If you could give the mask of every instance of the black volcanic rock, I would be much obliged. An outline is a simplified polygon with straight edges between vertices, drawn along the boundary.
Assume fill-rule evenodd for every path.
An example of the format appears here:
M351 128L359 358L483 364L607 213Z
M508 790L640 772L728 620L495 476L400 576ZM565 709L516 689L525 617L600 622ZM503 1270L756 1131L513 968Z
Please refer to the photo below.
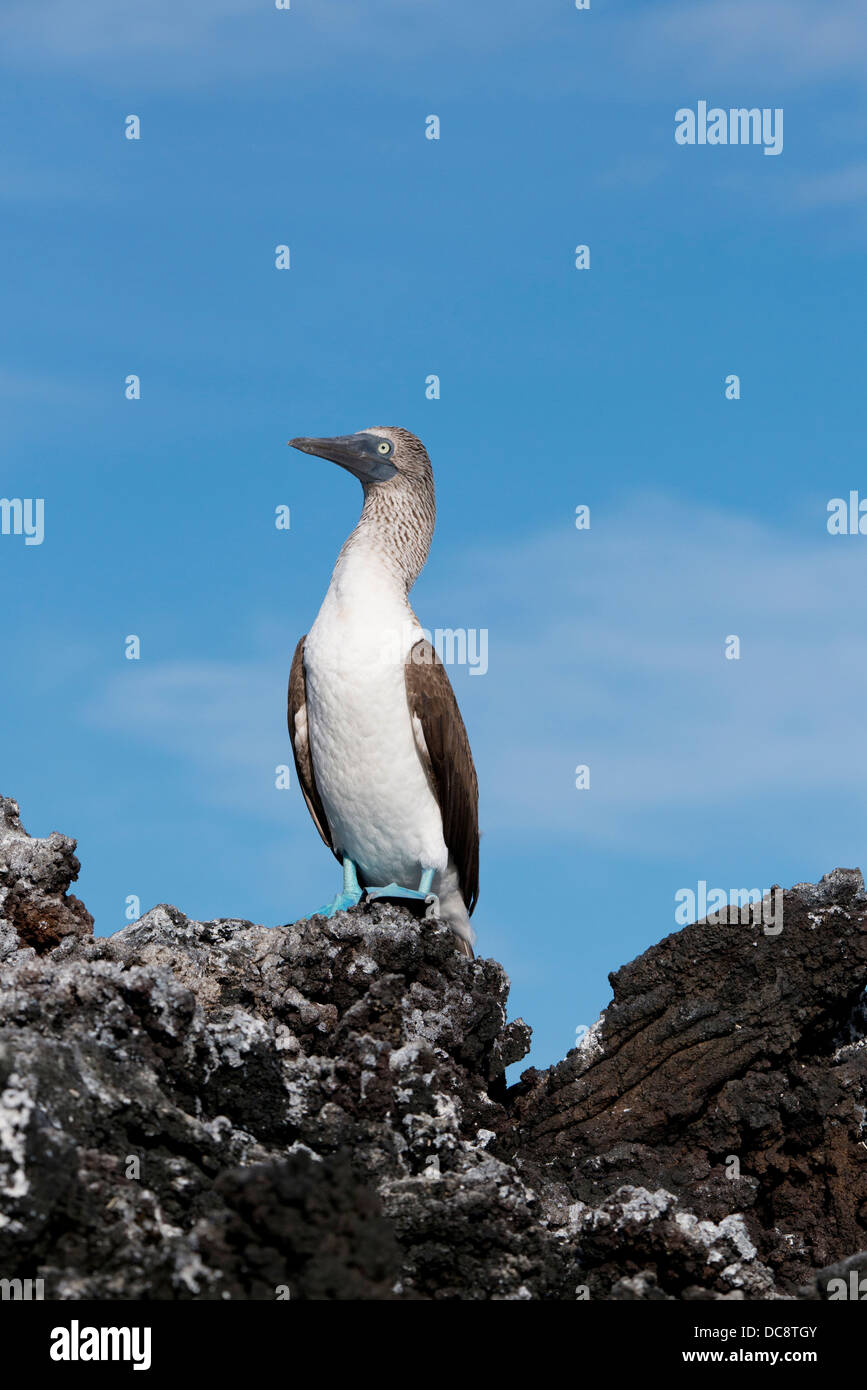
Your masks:
M867 978L867 901L860 873L842 870L785 894L783 932L767 937L751 919L732 926L695 925L667 938L611 977L614 1000L579 1048L544 1073L532 1069L507 1089L504 1068L527 1053L529 1028L506 1020L507 978L498 963L458 956L448 930L382 905L270 929L240 921L195 922L162 905L111 938L92 938L90 916L67 891L78 870L73 842L60 835L31 840L21 828L14 801L0 802L0 1267L5 1278L43 1278L48 1299L498 1299L823 1298L836 1267L860 1268L867 1239L867 1029L861 1001Z
M713 927L699 922L670 936L610 977L615 999L576 1051L544 1073L525 1072L512 1108L515 1150L527 1171L559 1176L575 1197L594 1206L625 1184L666 1191L706 1219L718 1222L738 1210L763 1262L789 1292L815 1269L867 1245L867 1045L862 998L867 977L867 900L860 871L837 869L816 886L801 884L784 895L782 932L767 936L748 910L743 922Z
M41 953L54 947L67 935L91 937L94 922L81 901L68 893L69 884L77 878L80 865L74 853L76 842L54 831L47 839L31 838L20 824L18 804L14 801L0 796L0 960L15 939Z

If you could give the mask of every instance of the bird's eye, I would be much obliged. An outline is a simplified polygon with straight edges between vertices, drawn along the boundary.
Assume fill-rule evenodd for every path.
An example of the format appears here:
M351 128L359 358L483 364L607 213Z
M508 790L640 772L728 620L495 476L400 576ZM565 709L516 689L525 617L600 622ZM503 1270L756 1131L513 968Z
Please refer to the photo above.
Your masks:
M379 453L384 455L389 453L391 450L391 444L387 441L383 441L378 444L377 449Z

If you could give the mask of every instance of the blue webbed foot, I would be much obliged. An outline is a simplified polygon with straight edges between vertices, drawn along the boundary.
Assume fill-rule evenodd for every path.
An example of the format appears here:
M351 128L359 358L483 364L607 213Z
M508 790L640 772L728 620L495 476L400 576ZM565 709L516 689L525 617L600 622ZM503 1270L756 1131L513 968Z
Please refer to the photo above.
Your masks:
M330 919L338 912L347 910L358 905L361 898L361 889L355 891L346 889L335 895L331 902L318 909L312 916L320 915Z
M330 918L340 911L345 911L358 905L362 896L362 890L358 883L356 866L351 859L344 857L343 862L344 886L342 891L336 895L330 903L325 905L312 915L320 915Z
M404 887L393 882L383 886L366 887L365 893L368 900L374 901L381 899L389 901L406 902L414 911L420 906L426 906L425 916L438 915L438 900L431 891L434 874L434 869L423 869L421 875L419 889L415 890Z
M366 888L365 892L368 898L374 900L378 898L392 898L407 899L425 901L427 894L419 890L408 889L393 882L387 885Z

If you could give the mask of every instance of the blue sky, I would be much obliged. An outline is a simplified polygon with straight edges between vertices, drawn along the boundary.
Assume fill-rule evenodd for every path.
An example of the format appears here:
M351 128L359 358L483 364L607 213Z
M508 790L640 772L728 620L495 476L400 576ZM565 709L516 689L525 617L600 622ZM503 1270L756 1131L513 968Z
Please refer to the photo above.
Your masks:
M867 208L867 12L853 0L736 0L732 3L493 3L315 0L279 12L265 0L155 0L124 8L109 0L3 6L0 183L5 291L0 340L4 496L45 499L45 542L0 535L5 614L1 784L34 835L60 829L79 838L80 892L104 933L124 925L125 898L173 902L193 917L238 916L273 924L300 917L335 892L335 870L295 789L275 789L274 767L289 760L284 692L293 646L315 617L337 550L360 508L358 484L335 468L287 450L287 438L401 423L426 441L438 480L439 528L413 603L426 626L488 629L489 671L451 670L479 766L483 839L478 951L502 960L513 981L512 1008L535 1026L533 1063L558 1059L611 997L606 974L675 928L675 892L703 881L729 888L789 884L864 861L865 537L827 535L827 500L867 486L864 463L863 298ZM677 146L674 111L698 104L783 108L785 149ZM274 247L291 246L291 270L274 269ZM124 659L124 638L141 636L141 661ZM741 400L724 399L726 374L740 375ZM590 270L574 269L575 245L591 246ZM741 636L741 660L723 659L728 634ZM127 374L141 376L141 400L124 399ZM291 506L291 530L274 529L277 505ZM591 506L591 529L574 530L577 505ZM574 789L577 764L591 766L590 790ZM123 138L128 114L140 116L141 140ZM427 115L440 116L440 141L424 139ZM428 374L441 377L441 399L424 398Z

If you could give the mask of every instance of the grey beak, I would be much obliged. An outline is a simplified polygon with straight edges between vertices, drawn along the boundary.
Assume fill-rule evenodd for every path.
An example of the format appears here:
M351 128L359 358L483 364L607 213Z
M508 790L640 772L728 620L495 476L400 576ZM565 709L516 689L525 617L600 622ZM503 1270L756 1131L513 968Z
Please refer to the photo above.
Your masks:
M291 446L305 453L324 458L337 464L353 474L364 483L369 483L385 481L396 474L397 469L387 456L379 452L379 447L384 441L379 436L363 433L327 438L295 437L288 442Z

